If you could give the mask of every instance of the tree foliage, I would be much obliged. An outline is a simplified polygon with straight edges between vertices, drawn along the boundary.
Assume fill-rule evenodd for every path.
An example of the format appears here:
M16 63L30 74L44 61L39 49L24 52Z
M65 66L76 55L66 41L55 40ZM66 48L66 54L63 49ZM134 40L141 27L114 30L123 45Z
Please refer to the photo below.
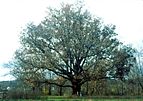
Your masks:
M34 77L38 74L39 80L43 77L42 73L46 70L51 71L58 76L59 76L71 82L70 86L73 90L73 94L75 95L80 93L81 86L87 81L103 79L111 77L115 77L116 74L122 77L129 71L130 65L126 65L130 62L129 58L133 56L128 55L129 52L123 48L119 48L123 45L116 39L115 26L113 25L104 25L99 18L94 18L88 11L84 11L82 7L70 5L66 4L60 9L49 9L49 13L47 17L38 25L30 24L27 27L22 33L20 38L21 42L22 48L16 52L15 58L16 62L15 63L21 72L24 71L26 76L28 75L26 71L31 72L36 74Z

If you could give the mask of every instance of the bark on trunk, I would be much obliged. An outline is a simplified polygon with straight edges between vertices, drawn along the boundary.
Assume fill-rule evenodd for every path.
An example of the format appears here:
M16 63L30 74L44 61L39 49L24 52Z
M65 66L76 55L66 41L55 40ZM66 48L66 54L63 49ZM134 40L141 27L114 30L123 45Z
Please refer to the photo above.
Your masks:
M80 96L81 92L81 85L77 82L72 82L72 95L79 96Z
M89 91L89 89L88 91L89 85L87 81L86 83L86 95L88 95Z
M51 95L51 84L49 84L48 95Z
M62 96L63 95L62 92L62 87L60 87L59 90L59 95Z

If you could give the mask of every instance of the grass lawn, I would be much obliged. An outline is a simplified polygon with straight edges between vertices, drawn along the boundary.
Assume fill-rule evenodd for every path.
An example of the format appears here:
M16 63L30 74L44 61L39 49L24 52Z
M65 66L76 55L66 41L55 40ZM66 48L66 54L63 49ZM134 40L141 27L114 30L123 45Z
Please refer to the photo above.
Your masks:
M0 101L143 101L143 99L45 99L41 100L43 99L39 100L31 99L27 99L23 100L25 99L13 100L3 100L1 99Z
M3 100L5 99L0 99L0 101L143 101L143 97L128 97L130 98L126 97L117 97L119 96L115 97L111 97L113 96L107 97L76 97L78 98L74 97L69 97L55 96L47 96L49 97L45 96L47 97L43 96L45 97L41 97L38 99L7 99Z

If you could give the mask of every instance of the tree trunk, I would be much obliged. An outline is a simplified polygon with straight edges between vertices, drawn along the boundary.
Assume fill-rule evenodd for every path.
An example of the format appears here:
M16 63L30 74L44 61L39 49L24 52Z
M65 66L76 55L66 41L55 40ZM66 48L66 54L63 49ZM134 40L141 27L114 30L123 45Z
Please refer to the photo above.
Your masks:
M51 84L49 84L48 95L51 95Z
M88 91L89 85L87 81L86 84L86 95L88 95L89 89Z
M143 85L140 80L139 78L138 80L139 84L141 88L141 92L143 93Z
M123 97L124 93L124 86L122 81L121 83L121 94Z
M81 92L81 86L78 82L74 81L73 83L72 81L72 95L79 96L80 96Z
M62 96L63 95L62 92L62 87L59 87L59 95Z

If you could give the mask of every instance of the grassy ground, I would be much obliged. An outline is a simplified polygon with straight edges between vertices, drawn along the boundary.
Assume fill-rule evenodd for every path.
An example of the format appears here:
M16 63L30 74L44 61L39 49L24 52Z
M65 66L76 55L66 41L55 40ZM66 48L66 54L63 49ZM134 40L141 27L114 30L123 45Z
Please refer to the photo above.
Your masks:
M111 97L113 96L107 97L109 96L103 97L79 97L81 98L77 97L66 97L54 96L46 97L48 96L44 97L46 96L40 98L38 99L0 99L0 101L143 101L143 97L117 97L119 96L115 97Z
M21 99L17 100L0 100L1 101L143 101L143 99L45 99L41 100L29 99L25 100L27 99L23 100L25 99Z

